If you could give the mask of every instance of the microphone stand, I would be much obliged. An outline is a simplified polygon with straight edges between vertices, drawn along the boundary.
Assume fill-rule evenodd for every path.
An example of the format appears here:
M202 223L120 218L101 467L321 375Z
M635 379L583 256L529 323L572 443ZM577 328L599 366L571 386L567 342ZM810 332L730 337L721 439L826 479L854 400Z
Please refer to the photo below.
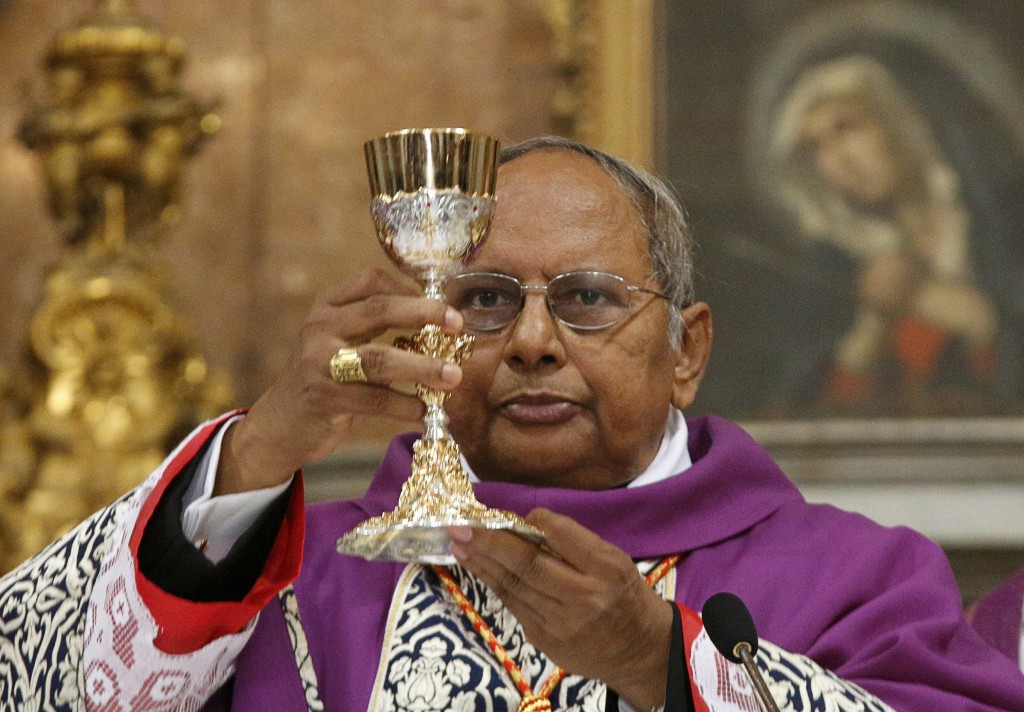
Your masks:
M740 641L733 649L733 653L740 661L753 685L762 705L767 712L780 712L757 666L752 653L752 647L748 641Z

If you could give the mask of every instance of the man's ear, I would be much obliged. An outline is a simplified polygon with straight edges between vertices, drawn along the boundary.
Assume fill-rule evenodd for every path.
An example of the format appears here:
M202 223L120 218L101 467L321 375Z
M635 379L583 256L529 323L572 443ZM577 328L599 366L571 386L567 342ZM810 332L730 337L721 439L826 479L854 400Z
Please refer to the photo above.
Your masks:
M683 331L677 352L674 373L672 397L671 401L673 406L681 410L691 405L695 398L709 358L713 337L713 329L710 307L705 302L697 302L682 310Z

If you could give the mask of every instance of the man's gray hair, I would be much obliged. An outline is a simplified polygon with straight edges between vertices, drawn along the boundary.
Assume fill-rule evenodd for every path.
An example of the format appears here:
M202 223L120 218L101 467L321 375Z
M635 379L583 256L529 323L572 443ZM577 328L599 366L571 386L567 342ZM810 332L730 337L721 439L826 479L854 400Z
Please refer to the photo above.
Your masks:
M694 302L694 293L692 259L693 237L680 204L672 191L663 181L623 160L574 140L556 136L541 136L504 148L501 152L499 163L504 164L533 151L562 149L573 151L591 159L607 172L627 196L639 215L646 230L653 278L668 297L669 305L669 337L675 347L681 343L683 328L681 310Z

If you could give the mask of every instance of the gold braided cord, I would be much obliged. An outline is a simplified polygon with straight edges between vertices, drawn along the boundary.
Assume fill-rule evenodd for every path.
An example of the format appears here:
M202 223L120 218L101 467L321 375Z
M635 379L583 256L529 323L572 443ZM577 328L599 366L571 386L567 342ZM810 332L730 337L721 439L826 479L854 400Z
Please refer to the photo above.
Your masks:
M460 609L490 649L496 658L508 672L518 690L524 697L532 695L532 688L523 676L521 671L498 640L491 629L472 605L459 585L446 567L435 565L434 570L457 603Z
M475 609L447 567L435 565L433 569L468 620L500 663L508 673L522 698L516 712L551 712L550 695L567 674L560 666L544 681L539 691L535 694L518 666L498 640L492 630ZM645 580L648 585L655 586L678 562L682 555L676 554L664 558L646 575Z
M530 694L523 697L517 709L517 712L552 712L552 707L549 699L538 695Z
M653 586L661 580L671 569L675 567L681 557L681 554L677 554L666 557L647 574L645 580L649 585Z

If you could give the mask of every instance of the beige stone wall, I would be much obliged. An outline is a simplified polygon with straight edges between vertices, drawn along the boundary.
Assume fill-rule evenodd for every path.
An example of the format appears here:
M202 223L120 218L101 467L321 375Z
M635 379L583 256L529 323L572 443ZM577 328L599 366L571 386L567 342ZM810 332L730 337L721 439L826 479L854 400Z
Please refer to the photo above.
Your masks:
M361 142L384 131L411 126L452 125L488 131L507 143L552 130L550 107L556 84L544 0L209 0L184 3L138 0L137 9L170 33L183 37L190 51L185 86L201 97L221 97L222 132L188 165L184 217L164 244L184 310L193 318L204 351L214 365L231 373L240 404L247 404L268 385L288 355L308 306L318 291L362 267L386 262L372 234ZM33 158L15 139L26 81L41 90L40 62L50 36L91 9L88 0L16 0L0 5L0 256L4 278L0 283L0 362L13 365L21 356L29 317L38 297L46 266L56 259L62 247L48 218L42 178ZM399 426L384 422L366 424L359 433L361 439L380 440Z

